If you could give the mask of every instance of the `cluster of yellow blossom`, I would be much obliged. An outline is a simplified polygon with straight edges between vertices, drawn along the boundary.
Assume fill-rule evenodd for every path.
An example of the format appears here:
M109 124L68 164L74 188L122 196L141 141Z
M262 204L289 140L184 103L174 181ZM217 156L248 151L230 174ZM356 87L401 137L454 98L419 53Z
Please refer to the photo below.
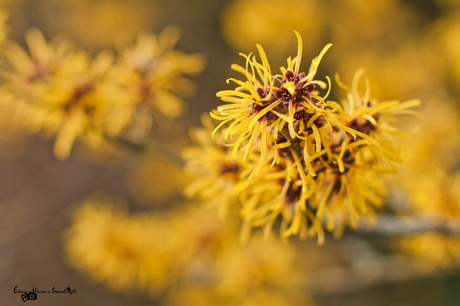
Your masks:
M107 51L100 52L94 60L84 51L78 50L64 40L48 43L38 29L29 30L26 37L29 50L27 51L14 42L8 42L2 53L6 59L0 93L3 98L2 106L9 107L17 125L33 132L41 130L56 137L54 150L57 157L65 160L69 155L74 142L78 139L93 147L120 136L138 139L146 135L150 131L153 114L157 112L169 117L175 117L181 114L182 106L181 96L190 92L194 88L185 76L198 72L203 68L203 59L198 55L188 55L173 49L179 33L173 28L166 28L159 36L140 35L136 43L123 49L115 56Z
M403 151L402 156L405 166L392 181L391 187L395 193L403 195L401 207L396 207L401 214L425 218L431 221L455 228L458 224L460 216L460 171L458 167L458 158L460 150L460 144L458 140L460 136L459 122L460 116L457 109L448 103L438 101L437 105L431 105L423 111L425 119L418 132L402 144ZM398 246L404 253L417 257L422 263L421 268L426 272L430 272L434 269L439 267L443 268L460 263L460 240L458 236L433 231L415 235L400 237L398 241Z
M180 248L179 237L169 234L168 239L164 239L164 219L145 216L130 217L121 203L116 203L111 199L93 198L86 201L76 213L72 227L65 232L65 243L70 265L88 272L95 280L106 282L108 286L115 290L136 288L145 289L153 293L162 291L176 276L180 269L181 257L187 255L183 252L178 252L176 248Z
M200 146L185 152L188 172L199 179L188 188L189 194L225 203L230 198L242 204L241 215L244 221L242 234L244 240L252 226L263 227L267 235L273 225L281 219L280 229L283 237L298 234L303 237L317 234L319 243L324 241L323 223L327 223L327 229L339 236L347 223L354 227L362 216L372 219L374 206L380 205L384 190L379 173L394 172L399 158L399 150L392 137L400 132L391 124L395 115L414 112L409 109L419 104L415 99L402 103L395 101L379 102L371 98L367 82L365 94L361 96L358 89L362 71L356 72L351 87L344 86L337 77L338 86L347 91L346 98L340 103L328 99L331 82L327 76L327 82L315 79L319 63L331 45L327 45L318 56L314 58L307 73L301 72L302 39L296 31L298 42L297 57L287 59L287 67L281 67L281 74L273 74L263 48L257 44L260 60L253 55L241 54L246 60L245 67L233 64L231 68L245 76L243 81L232 78L227 81L236 84L236 89L219 91L216 95L226 102L211 113L212 118L222 121L213 131L214 140L206 140L206 131L201 130L197 134ZM321 95L319 90L324 90L325 94ZM219 183L210 185L211 181Z
M267 242L261 237L256 237L247 246L241 246L234 236L235 227L231 218L223 222L216 219L213 210L206 211L188 207L168 213L131 215L123 206L111 199L94 197L89 199L78 208L71 226L65 233L65 246L70 264L96 280L108 284L112 289L119 290L136 288L151 294L153 298L165 297L168 301L167 305L191 305L193 300L200 305L215 305L216 300L225 305L243 304L248 305L260 304L269 299L274 299L272 305L291 305L295 302L302 303L306 300L303 293L304 277L294 267L295 252L293 248L287 245L280 248L280 242Z
M266 47L268 52L276 59L280 58L289 50L290 42L291 29L296 29L302 35L308 35L308 51L312 51L319 46L322 38L326 31L326 14L329 10L324 9L324 5L321 1L311 0L299 1L295 5L287 14L279 14L287 9L283 2L275 0L236 0L231 2L222 10L221 27L223 36L229 44L236 50L248 52L253 48L254 41L258 42ZM315 18L305 18L305 16L315 16ZM264 13L260 13L262 7Z

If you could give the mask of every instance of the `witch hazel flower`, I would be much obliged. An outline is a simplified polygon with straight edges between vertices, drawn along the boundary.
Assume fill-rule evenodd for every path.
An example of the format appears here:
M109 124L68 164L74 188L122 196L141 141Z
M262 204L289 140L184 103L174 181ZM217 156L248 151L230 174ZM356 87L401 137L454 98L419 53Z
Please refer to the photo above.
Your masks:
M247 240L252 227L261 227L268 236L273 226L279 226L281 236L286 238L292 235L317 236L319 243L324 241L323 225L339 237L346 225L355 226L362 217L372 221L374 214L373 207L381 205L384 192L381 174L394 171L399 161L399 149L393 137L401 132L392 124L394 117L407 113L414 114L412 108L420 103L417 99L401 103L397 101L380 102L370 98L369 85L362 96L357 88L363 73L358 70L349 88L338 80L339 87L347 91L346 98L338 102L327 99L331 91L331 80L327 76L325 81L316 79L319 64L332 44L326 45L317 57L313 59L307 72L302 72L301 63L303 49L301 35L294 30L298 43L297 57L287 59L287 66L280 69L280 73L273 74L263 47L257 45L259 56L242 54L245 60L245 67L233 64L231 68L244 76L242 80L231 78L226 82L237 85L232 89L219 91L217 95L224 103L211 112L211 117L220 121L212 133L212 137L218 137L221 143L218 147L240 165L239 169L247 169L238 174L232 198L239 200L240 213L243 223L242 238ZM200 176L201 171L197 171L196 176Z

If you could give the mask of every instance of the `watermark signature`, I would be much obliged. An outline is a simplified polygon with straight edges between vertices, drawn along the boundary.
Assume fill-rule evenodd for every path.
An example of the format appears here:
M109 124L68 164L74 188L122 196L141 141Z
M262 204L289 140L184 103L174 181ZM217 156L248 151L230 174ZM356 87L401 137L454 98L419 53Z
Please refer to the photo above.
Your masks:
M67 294L71 295L77 293L77 289L72 288L68 287L61 289L54 287L53 287L49 290L40 290L36 287L33 287L32 290L24 290L19 288L19 286L15 286L13 290L13 293L17 294L21 294L21 298L23 302L25 302L29 300L37 300L37 296L40 294Z

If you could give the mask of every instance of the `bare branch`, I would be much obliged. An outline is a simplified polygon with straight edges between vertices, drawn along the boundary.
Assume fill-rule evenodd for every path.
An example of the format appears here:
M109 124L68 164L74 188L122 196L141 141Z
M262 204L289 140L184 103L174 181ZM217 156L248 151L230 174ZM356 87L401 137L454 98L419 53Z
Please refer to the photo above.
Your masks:
M412 235L430 232L435 232L447 235L460 235L460 218L438 218L431 216L400 216L380 215L377 219L377 224L373 225L370 225L363 222L356 230L360 232L373 233L383 235Z

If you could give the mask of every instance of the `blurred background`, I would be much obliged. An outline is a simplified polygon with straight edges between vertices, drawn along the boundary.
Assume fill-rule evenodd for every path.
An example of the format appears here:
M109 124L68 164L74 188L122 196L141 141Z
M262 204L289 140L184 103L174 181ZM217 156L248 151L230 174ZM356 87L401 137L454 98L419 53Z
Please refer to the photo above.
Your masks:
M70 41L92 60L103 51L121 57L120 42L133 41L140 34L155 35L172 25L181 32L174 49L188 55L197 54L195 71L187 73L192 64L184 60L178 74L187 74L187 83L172 78L171 86L182 82L189 93L181 99L182 116L175 116L162 112L160 105L148 127L148 137L156 144L149 150L134 143L121 143L94 149L83 141L76 141L68 158L60 161L53 152L56 134L37 129L25 129L11 117L19 112L22 122L34 115L17 109L8 74L2 72L2 98L0 115L0 300L2 305L18 305L23 303L13 288L46 290L71 287L78 290L75 294L39 294L36 303L40 305L282 305L460 305L460 299L460 142L459 100L460 96L460 4L457 0L346 0L306 0L291 2L272 0L129 0L4 0L0 2L1 48L10 51L12 43L29 52L26 32L32 28L40 29L47 43L58 37ZM238 218L231 216L220 220L213 210L184 197L181 192L188 183L181 168L180 152L192 144L188 130L201 124L200 117L220 104L214 93L229 87L224 80L238 75L229 69L231 64L245 62L238 52L255 52L257 42L264 47L274 71L297 51L294 29L302 35L304 42L303 66L306 71L309 62L329 42L334 44L321 63L318 79L337 74L348 85L355 71L363 67L370 82L372 98L404 101L415 98L423 101L419 110L425 119L404 118L402 124L409 129L417 127L413 135L401 137L403 163L398 174L388 176L388 198L380 213L402 221L426 220L437 225L422 231L398 230L399 222L389 231L347 230L340 241L328 236L325 245L317 246L315 241L267 242L256 234L247 246L238 245ZM8 57L2 54L2 71L12 68ZM457 234L442 229L445 224L457 229Z

